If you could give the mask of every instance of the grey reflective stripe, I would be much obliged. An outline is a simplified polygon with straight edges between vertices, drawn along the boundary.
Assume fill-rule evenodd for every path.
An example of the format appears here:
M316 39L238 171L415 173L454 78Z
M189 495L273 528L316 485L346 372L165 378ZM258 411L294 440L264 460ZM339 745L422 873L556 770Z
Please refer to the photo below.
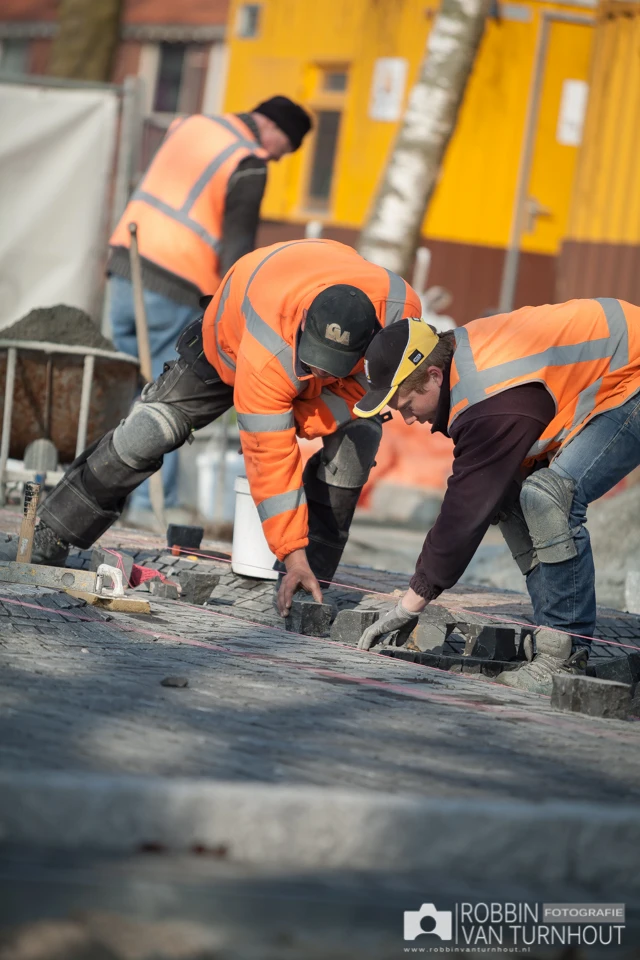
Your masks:
M536 456L540 454L546 450L550 443L553 442L553 438L544 441L540 440L536 441L529 450L526 457L532 457Z
M385 317L385 327L403 318L405 310L405 304L407 296L407 291L406 284L403 278L389 270L385 270L389 278L389 290L387 298Z
M296 426L292 409L284 413L262 414L237 414L237 421L239 429L248 432L256 433L265 432L278 432L287 430Z
M628 330L626 318L618 300L611 298L597 298L604 311L609 329L609 337L568 345L554 346L536 354L499 364L482 371L476 369L465 328L456 328L455 333L456 345L455 360L460 379L451 392L452 407L466 397L471 405L487 396L487 389L511 379L529 376L545 367L570 365L588 361L610 359L609 370L617 370L629 363ZM580 401L580 412L583 420L588 416L587 404L591 395L589 387L584 391Z
M578 395L576 408L572 423L569 432L582 423L593 411L595 407L595 398L602 384L603 377L601 377L587 387Z
M237 137L244 143L250 143L255 148L260 148L260 144L254 140L249 141L236 129L232 123L223 116L215 116L205 115L207 119L223 127Z
M254 269L248 281L246 291L248 292L255 277L259 270L274 256L293 246L303 243L320 243L325 242L320 239L316 240L312 240L299 239L290 242L270 252L267 256L262 259Z
M561 429L552 437L536 441L528 452L529 457L541 454L553 443L560 443L575 429L588 419L595 409L595 398L602 384L602 376L587 387L578 395L576 409L570 427Z
M254 336L256 340L272 354L277 355L286 349L291 349L285 340L271 327L261 318L251 303L248 296L246 294L242 306L242 311L245 316L247 330Z
M324 402L331 412L337 424L349 422L352 418L349 406L343 398L325 388L321 390L320 398Z
M306 386L296 377L293 366L293 350L282 337L261 318L246 295L242 305L242 312L245 318L247 331L270 353L277 358L284 369L287 377L298 394Z
M608 337L598 340L586 341L580 344L551 347L537 354L503 363L477 373L479 381L483 387L490 387L507 380L536 373L543 367L571 365L581 362L610 358L611 343Z
M529 376L545 367L570 365L582 362L610 358L611 351L615 346L609 337L573 345L551 347L539 353L499 364L482 371L477 371L467 339L459 339L458 333L465 328L457 328L455 332L456 342L455 360L460 379L452 390L452 407L466 396L470 405L487 397L487 390L507 380ZM459 355L460 347L464 344L468 352L468 356ZM469 367L472 362L473 370Z
M263 522L289 510L297 509L301 505L306 503L306 496L303 486L294 490L290 491L267 498L258 505L257 508L260 520Z
M226 160L239 148L245 148L250 150L254 153L260 149L260 145L255 141L244 138L226 118L216 117L207 117L207 119L218 124L230 132L236 137L236 141L227 147L213 159L201 174L196 182L192 187L186 199L180 208L174 208L154 195L142 190L136 191L132 198L144 202L187 227L212 248L216 254L220 252L221 242L220 238L213 237L202 225L187 215L211 179ZM183 118L176 126L174 130L169 132L168 137L172 136L187 118Z
M485 393L480 382L479 376L469 341L468 332L465 327L457 327L454 332L456 346L454 356L457 371L460 379L451 389L451 407L456 406L460 401L467 399L470 405L485 398Z
M619 300L612 298L594 298L602 307L606 317L609 329L609 335L614 344L611 354L610 370L613 371L621 368L629 363L628 327L625 315Z
M207 166L193 186L181 208L182 212L187 213L192 207L199 197L202 192L218 170L229 157L240 148L245 147L249 149L253 152L257 149L257 145L245 140L238 139L236 142L231 144L227 147Z
M177 221L182 224L193 232L217 253L218 253L221 247L221 243L220 239L213 237L200 223L190 218L183 210L177 210L156 197L141 190L137 190L133 195L132 199L143 202L158 210L170 218Z
M218 325L220 320L230 292L231 284L231 274L226 281L219 300L214 321L214 330L217 352L222 361L234 372L237 366L234 361L220 346L218 335Z
M251 303L249 296L249 290L258 272L266 263L270 259L285 249L300 243L319 242L322 241L305 241L297 240L286 244L282 247L272 251L257 264L248 281L241 310L244 315L247 329L256 340L281 363L289 380L298 394L304 390L306 383L300 381L295 375L293 363L293 349L269 324L261 318Z

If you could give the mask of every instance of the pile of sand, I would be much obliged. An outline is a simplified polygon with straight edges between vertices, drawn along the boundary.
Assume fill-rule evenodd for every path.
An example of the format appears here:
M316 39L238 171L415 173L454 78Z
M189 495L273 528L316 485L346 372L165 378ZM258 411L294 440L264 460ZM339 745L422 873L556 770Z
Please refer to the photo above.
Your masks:
M60 304L55 306L35 309L12 325L0 331L0 339L11 340L43 341L68 345L85 346L112 351L115 349L113 343L102 335L98 327L87 313L75 307Z

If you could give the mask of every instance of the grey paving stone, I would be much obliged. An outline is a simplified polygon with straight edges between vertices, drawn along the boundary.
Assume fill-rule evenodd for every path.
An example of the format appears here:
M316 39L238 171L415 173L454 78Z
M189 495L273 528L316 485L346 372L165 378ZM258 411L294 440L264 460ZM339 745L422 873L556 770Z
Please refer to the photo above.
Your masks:
M630 685L592 677L576 676L562 673L554 675L551 702L552 707L559 710L586 714L590 716L614 719L625 719L629 716L631 705L631 689Z
M596 661L588 672L593 671L593 675L601 679L614 681L627 684L632 684L640 680L640 653L633 653L614 656L607 660L601 659Z
M166 535L167 544L170 548L175 545L186 548L197 549L201 546L204 533L204 528L200 526L175 524L169 524L167 528Z
M500 661L508 661L515 660L517 656L516 639L516 632L514 628L483 625L479 624L458 624L458 628L463 632L466 638L464 655L477 658Z
M343 609L338 612L331 626L330 635L332 640L343 643L356 645L365 630L379 619L379 613L375 611L370 611L358 609Z
M412 633L408 643L409 647L422 651L438 654L443 652L445 642L455 625L445 611L430 611L429 607L420 615L417 626Z
M182 571L176 576L181 587L181 599L186 602L198 605L204 604L209 598L213 590L217 585L219 581L219 575L212 573L207 573L192 570L188 571Z
M158 598L174 600L179 599L179 592L176 584L162 581L158 579L149 581L149 591L151 595Z
M322 637L328 634L332 618L335 612L333 607L327 604L320 604L311 600L298 600L294 599L292 603L290 613L285 621L287 630L304 635Z

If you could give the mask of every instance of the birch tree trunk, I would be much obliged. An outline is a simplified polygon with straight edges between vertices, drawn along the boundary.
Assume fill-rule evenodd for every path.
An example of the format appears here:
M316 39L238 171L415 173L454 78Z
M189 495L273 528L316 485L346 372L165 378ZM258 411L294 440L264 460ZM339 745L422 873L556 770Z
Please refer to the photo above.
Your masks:
M420 230L450 139L455 128L458 113L482 37L491 0L442 0L441 7L430 32L418 79L410 94L405 114L372 209L361 234L359 251L366 259L402 275L408 272L419 240Z
M110 80L113 61L118 42L122 0L60 0L58 12L58 33L53 43L49 73L54 76L71 79L106 82Z

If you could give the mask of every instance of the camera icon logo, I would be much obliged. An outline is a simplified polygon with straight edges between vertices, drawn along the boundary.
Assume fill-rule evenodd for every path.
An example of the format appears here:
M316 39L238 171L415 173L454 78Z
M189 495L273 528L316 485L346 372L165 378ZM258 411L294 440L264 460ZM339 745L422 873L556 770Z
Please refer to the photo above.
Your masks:
M437 936L443 941L450 941L452 937L452 911L438 911L434 904L422 904L418 911L404 911L404 941L413 941L420 935L429 933ZM422 926L422 920L426 917L433 919L434 923L433 930L424 930Z

